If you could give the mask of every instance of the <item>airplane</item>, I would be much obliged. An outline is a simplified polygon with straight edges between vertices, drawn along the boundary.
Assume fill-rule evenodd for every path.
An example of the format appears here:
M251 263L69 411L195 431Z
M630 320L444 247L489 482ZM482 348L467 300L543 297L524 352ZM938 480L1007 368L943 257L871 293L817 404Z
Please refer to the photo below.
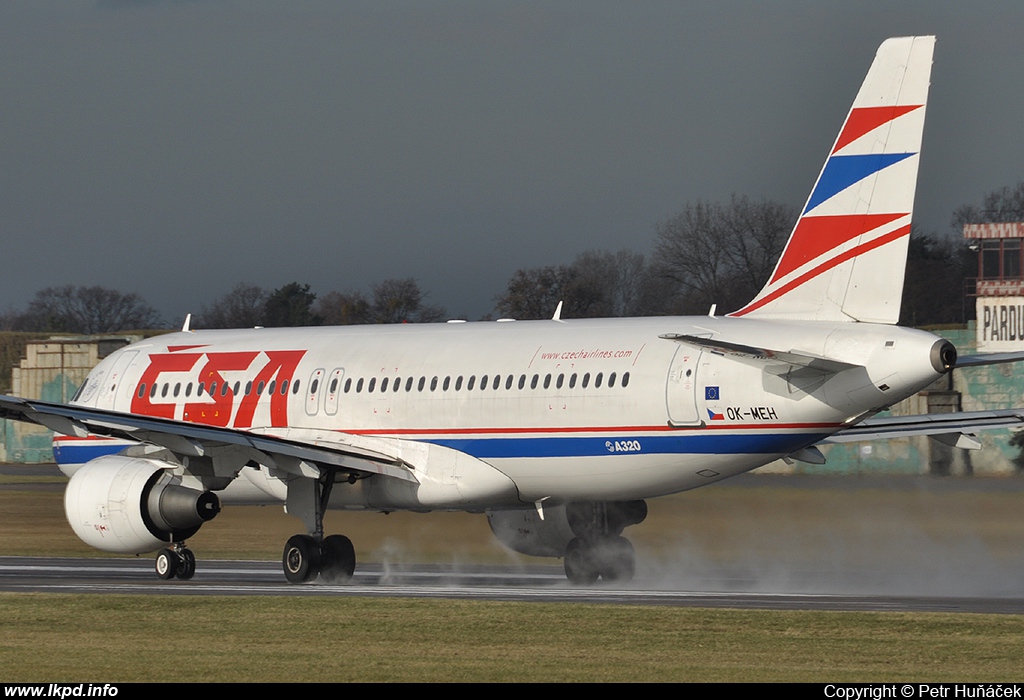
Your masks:
M817 444L925 433L962 447L977 447L974 431L1024 423L1024 410L877 418L880 411L928 386L957 367L1024 360L1024 352L959 357L952 343L928 332L897 327L935 37L889 38L879 49L770 279L746 307L722 316L562 320L559 308L549 320L230 330L191 330L150 338L113 352L96 366L68 405L0 396L0 416L41 424L55 431L54 456L70 479L64 496L68 522L83 542L108 553L156 553L155 571L163 579L194 577L197 559L185 543L227 503L281 503L305 528L286 542L281 563L288 582L346 582L356 569L354 546L345 535L323 533L326 509L485 512L495 537L516 552L561 558L571 583L626 582L635 574L636 552L622 531L645 520L648 499L712 484L779 459L824 462Z

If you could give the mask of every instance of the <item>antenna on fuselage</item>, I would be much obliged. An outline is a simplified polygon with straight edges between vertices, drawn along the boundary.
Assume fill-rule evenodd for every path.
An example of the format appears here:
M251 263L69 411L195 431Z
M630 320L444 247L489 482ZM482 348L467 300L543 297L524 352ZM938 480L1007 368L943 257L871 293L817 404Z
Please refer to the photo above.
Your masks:
M563 304L563 300L560 300L557 305L551 320L560 321L560 316Z
M716 312L717 306L717 304L712 304L708 313L709 317L714 317Z
M192 332L190 328L191 316L192 314L188 313L185 318L182 329L182 332Z

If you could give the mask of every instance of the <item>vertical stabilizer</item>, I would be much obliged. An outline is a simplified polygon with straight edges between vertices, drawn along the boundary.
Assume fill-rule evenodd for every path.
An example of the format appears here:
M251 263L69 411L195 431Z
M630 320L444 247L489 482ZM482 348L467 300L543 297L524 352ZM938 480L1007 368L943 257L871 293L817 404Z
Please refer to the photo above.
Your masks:
M899 316L933 52L934 36L889 38L879 48L875 58L783 252L768 283L750 303L732 315L809 320L857 321L895 324Z

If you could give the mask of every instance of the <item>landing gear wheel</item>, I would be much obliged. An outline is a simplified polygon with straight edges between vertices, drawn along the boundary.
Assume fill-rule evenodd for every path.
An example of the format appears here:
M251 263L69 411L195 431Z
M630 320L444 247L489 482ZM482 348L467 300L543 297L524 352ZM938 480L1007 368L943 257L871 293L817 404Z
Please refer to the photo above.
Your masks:
M606 539L599 544L597 550L597 557L600 561L601 577L608 582L628 582L633 578L635 571L635 552L633 546L626 538L619 536L613 536Z
M348 537L341 535L333 535L325 538L321 544L321 558L320 575L324 582L332 584L340 584L347 583L353 575L355 566L355 554L353 544Z
M564 570L569 581L574 585L592 585L598 579L599 573L594 561L591 549L581 538L573 538L568 544L564 558Z
M183 548L180 553L180 559L177 571L177 577L182 580L189 580L194 577L196 569L196 561L194 553L187 548Z
M321 568L321 553L320 546L313 537L306 535L295 535L288 540L284 549L282 561L285 577L291 583L304 583L315 579Z
M177 554L172 549L162 549L156 554L155 565L155 569L159 578L163 580L169 580L175 577L178 573L179 562L180 560Z

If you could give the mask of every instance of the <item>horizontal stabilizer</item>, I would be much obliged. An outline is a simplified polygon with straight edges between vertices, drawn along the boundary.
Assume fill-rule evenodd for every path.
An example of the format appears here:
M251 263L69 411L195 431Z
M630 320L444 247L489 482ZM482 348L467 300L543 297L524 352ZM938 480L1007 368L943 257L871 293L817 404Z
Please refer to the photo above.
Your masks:
M1015 352L983 353L958 357L954 368L963 368L1024 361L1024 351L1018 351Z
M861 366L794 351L781 351L733 343L690 335L676 334L664 334L658 337L694 346L717 354L763 361L774 361L800 367L805 367L830 373L836 373Z
M843 443L919 435L936 436L960 434L970 435L978 430L1004 428L1024 427L1024 409L1007 409L1005 410L927 414L908 416L891 416L870 418L853 425L826 439L823 443ZM942 441L950 444L948 439Z

